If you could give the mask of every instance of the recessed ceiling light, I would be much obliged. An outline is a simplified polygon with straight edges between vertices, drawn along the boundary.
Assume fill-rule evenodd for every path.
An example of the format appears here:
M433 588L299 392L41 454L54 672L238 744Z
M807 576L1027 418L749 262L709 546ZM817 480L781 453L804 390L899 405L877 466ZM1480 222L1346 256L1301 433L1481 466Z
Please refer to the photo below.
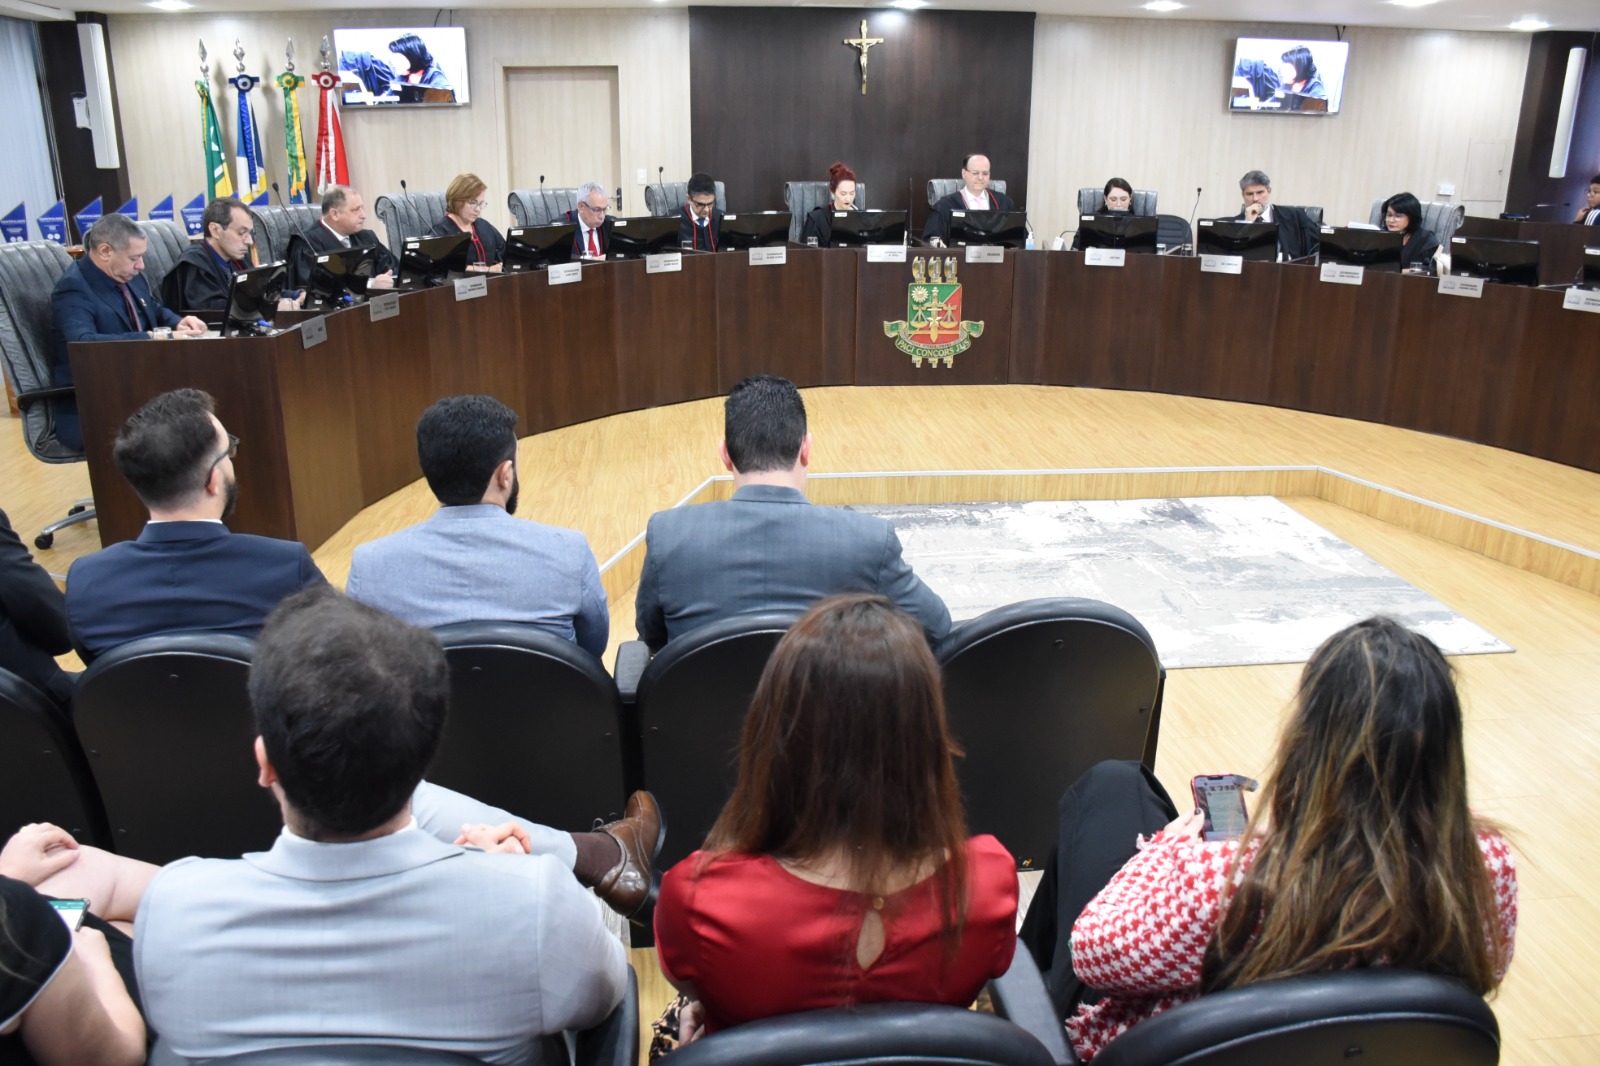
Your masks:
M891 0L889 6L903 10L917 10L928 6L929 0Z
M1142 5L1143 9L1160 13L1167 13L1184 8L1186 5L1175 0L1153 0Z
M1531 32L1547 29L1550 24L1535 17L1525 17L1508 25L1509 29Z
M1437 0L1387 0L1391 5L1409 8L1416 8L1428 6L1439 1Z
M149 0L147 6L157 10L172 12L190 9L193 5L185 0Z

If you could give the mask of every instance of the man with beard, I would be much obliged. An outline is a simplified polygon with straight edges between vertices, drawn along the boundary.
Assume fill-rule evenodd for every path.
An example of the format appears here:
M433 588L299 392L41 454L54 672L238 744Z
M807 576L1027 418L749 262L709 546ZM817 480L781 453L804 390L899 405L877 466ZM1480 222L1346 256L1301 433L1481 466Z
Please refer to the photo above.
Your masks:
M442 398L423 413L416 428L419 464L441 507L428 520L355 549L346 589L349 596L417 626L430 628L465 621L493 621L529 624L571 641L598 657L607 649L610 614L594 556L581 532L514 518L518 501L516 413L490 396L466 395Z
M127 420L115 440L113 457L120 471L150 512L150 519L139 537L75 561L67 576L66 607L74 644L85 662L114 647L144 636L197 631L224 632L255 637L273 608L290 593L326 581L303 544L230 532L223 523L235 504L236 484L232 461L239 443L215 417L213 397L196 389L181 389L158 395Z

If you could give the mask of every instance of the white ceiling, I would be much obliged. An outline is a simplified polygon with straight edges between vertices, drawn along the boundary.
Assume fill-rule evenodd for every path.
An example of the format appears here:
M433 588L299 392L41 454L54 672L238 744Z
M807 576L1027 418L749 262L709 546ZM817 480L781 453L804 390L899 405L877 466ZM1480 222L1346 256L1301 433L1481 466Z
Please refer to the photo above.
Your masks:
M1041 14L1106 17L1167 18L1225 21L1500 31L1519 18L1532 15L1561 30L1600 30L1600 2L1588 0L1444 0L1419 8L1402 7L1384 0L1187 0L1186 8L1168 15L1143 11L1138 0L1000 0L933 0L929 9L1035 11ZM192 13L227 13L292 10L420 10L454 12L495 9L593 7L623 8L705 6L842 7L885 6L824 0L658 0L653 4L634 0L573 0L569 3L530 3L525 0L460 0L446 5L434 0L192 0ZM33 18L73 17L74 9L124 14L136 13L158 15L142 0L89 0L80 4L50 0L0 0L0 13Z

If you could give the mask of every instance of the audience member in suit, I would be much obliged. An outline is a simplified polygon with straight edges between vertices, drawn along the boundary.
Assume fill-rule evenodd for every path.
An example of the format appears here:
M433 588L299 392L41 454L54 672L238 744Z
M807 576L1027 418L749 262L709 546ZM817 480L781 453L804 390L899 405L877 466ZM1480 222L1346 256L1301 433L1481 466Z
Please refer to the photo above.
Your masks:
M989 188L991 165L987 155L971 154L963 162L961 173L964 184L960 189L940 199L933 205L922 232L923 239L942 247L950 236L952 211L983 211L990 212L1015 210L1014 202L1007 194Z
M566 214L566 220L577 224L573 241L573 253L575 258L603 258L607 251L612 222L607 215L610 202L609 194L599 182L589 181L580 186L577 192L577 207Z
M64 708L69 706L75 678L61 669L53 657L73 650L63 595L47 572L38 564L12 528L6 513L0 510L0 665L43 691Z
M1586 205L1580 209L1574 219L1575 223L1593 226L1600 226L1600 173L1591 178L1586 193Z
M1278 229L1279 259L1292 260L1305 258L1317 252L1320 242L1317 228L1308 216L1298 208L1272 205L1270 178L1261 170L1250 170L1240 180L1240 188L1245 204L1235 219L1251 222L1277 223Z
M444 398L425 410L416 427L419 464L441 507L427 521L355 548L346 590L351 597L419 626L432 627L466 621L503 621L533 625L576 643L597 657L606 651L610 615L595 559L581 532L514 518L518 501L516 413L490 396L470 395Z
M480 216L488 202L483 198L488 186L476 174L466 173L454 178L446 190L446 217L429 232L427 236L445 236L465 232L471 234L468 270L484 270L499 272L502 268L505 240L496 228Z
M715 181L708 173L694 173L686 184L687 199L680 209L679 224L679 244L689 249L716 252L720 238L723 213L716 205Z
M939 667L916 622L876 594L829 597L806 613L773 650L743 723L737 783L703 846L666 873L655 917L663 975L690 998L708 1033L768 1016L878 1002L922 1002L967 1007L987 981L1007 971L1016 947L1016 861L992 835L969 837L951 755L956 746L946 723Z
M288 253L291 283L303 288L310 277L316 255L353 247L371 247L377 249L376 273L368 282L369 288L384 288L393 286L395 262L390 252L370 229L365 228L366 216L363 198L356 190L343 186L332 186L323 194L320 222L290 236Z
M255 637L271 610L289 593L326 581L301 543L230 532L224 524L235 503L236 483L233 460L238 444L215 416L212 397L195 389L181 389L156 396L127 420L115 440L113 456L118 468L150 512L150 520L137 539L116 544L74 562L68 572L66 604L74 642L85 662L118 645L141 637L187 631L215 631Z
M1436 236L1422 226L1420 201L1412 193L1404 192L1391 197L1383 204L1381 216L1387 230L1404 234L1400 261L1402 269L1432 273L1434 257L1440 246Z
M215 198L208 204L202 217L203 239L189 244L162 283L162 299L170 307L190 311L220 311L226 309L233 275L251 267L250 250L253 243L253 216L246 206L235 197ZM297 298L285 298L280 301L281 309L297 309L303 302L303 295Z
M199 318L181 316L164 306L141 275L148 241L137 224L121 214L107 214L84 235L84 254L67 268L53 288L50 352L53 385L62 386L74 384L67 347L70 342L109 340L142 340L170 331L185 335L204 334L206 326ZM83 441L75 401L68 399L55 403L55 425L58 438L68 448L81 449Z
M1114 177L1107 182L1104 188L1102 208L1096 214L1127 216L1132 214L1132 198L1133 190L1131 184L1119 177ZM1081 231L1074 235L1072 250L1082 250L1082 240Z
M1123 1032L1165 1009L1206 994L1283 977L1381 965L1449 976L1482 995L1499 985L1512 958L1517 920L1517 877L1511 849L1501 831L1469 809L1460 704L1449 664L1430 640L1379 616L1356 623L1328 638L1307 663L1260 798L1236 837L1220 834L1198 808L1178 811L1151 772L1134 762L1102 762L1085 773L1060 800L1060 844L1045 869L1019 936L1040 965L1079 1059L1088 1061Z
M148 1019L174 1053L190 1059L208 1059L323 1042L362 1042L446 1052L494 1063L547 1062L543 1037L600 1023L622 998L629 978L625 952L570 863L515 824L462 826L453 844L429 834L414 815L413 798L443 736L449 701L449 670L436 637L324 587L294 595L275 612L260 637L249 678L259 779L283 810L284 830L270 850L235 859L182 859L163 868L149 884L138 910L135 958ZM579 837L617 853L617 841L602 832Z
M884 519L848 510L811 504L803 492L812 448L803 401L795 385L779 376L763 375L742 379L725 401L725 437L718 449L722 464L734 474L735 490L730 500L673 508L653 515L647 526L645 558L636 599L637 635L653 650L692 629L731 617L771 611L803 611L821 598L846 591L880 593L917 619L931 641L941 639L950 629L950 616L942 600L919 579L905 560L894 527Z
M811 209L803 223L801 236L803 243L809 243L814 239L819 247L829 247L831 242L831 231L834 212L855 210L857 184L856 173L843 162L834 162L829 168L830 203Z

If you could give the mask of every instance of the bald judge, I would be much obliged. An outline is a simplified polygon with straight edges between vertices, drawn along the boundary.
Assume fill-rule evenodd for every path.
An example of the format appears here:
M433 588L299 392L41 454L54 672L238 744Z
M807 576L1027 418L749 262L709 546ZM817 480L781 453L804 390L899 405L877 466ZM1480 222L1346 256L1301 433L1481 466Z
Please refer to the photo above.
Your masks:
M1015 207L1013 200L1003 192L989 188L991 165L988 156L975 153L965 157L961 171L964 186L934 203L922 233L923 239L937 246L944 246L950 235L952 213L956 211L979 212L1014 211Z

